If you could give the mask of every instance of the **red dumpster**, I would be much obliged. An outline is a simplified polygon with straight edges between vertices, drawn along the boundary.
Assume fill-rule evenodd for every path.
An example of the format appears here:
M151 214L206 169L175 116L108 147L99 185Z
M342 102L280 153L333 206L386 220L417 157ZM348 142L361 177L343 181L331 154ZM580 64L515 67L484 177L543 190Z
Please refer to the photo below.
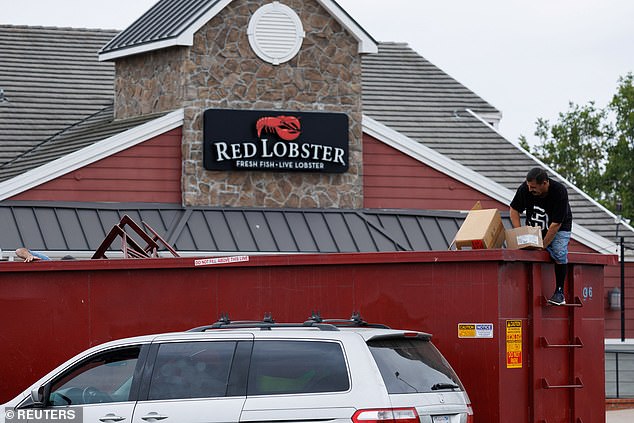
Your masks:
M251 256L234 259L197 261L193 258L129 260L98 260L26 263L0 263L0 358L0 403L8 400L56 365L85 348L115 338L155 332L182 330L214 321L224 311L235 319L258 319L270 311L276 321L303 321L315 310L325 317L348 317L354 311L360 312L365 320L432 333L435 343L452 364L469 392L477 422L601 422L605 420L603 346L603 267L614 262L615 257L592 254L571 254L566 292L569 306L547 306L545 299L554 288L554 270L546 252L509 250L480 250L476 251Z

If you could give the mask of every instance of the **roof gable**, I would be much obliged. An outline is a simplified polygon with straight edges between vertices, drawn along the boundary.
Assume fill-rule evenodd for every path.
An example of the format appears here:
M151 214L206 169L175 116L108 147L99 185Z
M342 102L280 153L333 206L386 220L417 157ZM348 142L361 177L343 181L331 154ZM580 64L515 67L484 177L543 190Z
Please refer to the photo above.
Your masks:
M99 61L111 60L127 56L174 46L192 46L195 33L234 0L161 0L121 33L116 36L99 51ZM333 0L315 0L325 9L359 42L359 53L376 53L378 49L377 45L370 35Z
M364 132L417 160L463 183L504 204L510 204L515 192L505 187L475 171L444 155L393 130L369 117L364 116ZM598 252L611 253L615 249L615 244L599 235L576 223L573 226L573 238Z
M484 180L493 182L507 192L514 192L530 168L540 166L546 168L555 179L567 185L577 233L590 241L587 245L602 253L615 253L615 215L537 159L512 142L503 137L491 124L491 115L500 112L403 43L380 43L379 54L363 56L363 105L364 121L369 117L399 134L402 138L419 144L479 175L475 181ZM634 238L634 227L622 223L621 229L628 241ZM591 240L590 231L598 237L595 241ZM499 201L509 204L511 197L506 201L494 196ZM588 236L581 234L584 228Z
M40 142L33 148L0 165L0 182L10 179L81 149L140 125L150 120L156 119L158 115L147 115L124 120L114 121L112 106L108 106L83 120L72 125L53 136Z
M83 148L62 156L25 172L16 177L0 182L0 201L7 199L34 187L104 158L124 150L177 127L182 126L184 113L182 108L145 123L137 125L96 142L92 142Z

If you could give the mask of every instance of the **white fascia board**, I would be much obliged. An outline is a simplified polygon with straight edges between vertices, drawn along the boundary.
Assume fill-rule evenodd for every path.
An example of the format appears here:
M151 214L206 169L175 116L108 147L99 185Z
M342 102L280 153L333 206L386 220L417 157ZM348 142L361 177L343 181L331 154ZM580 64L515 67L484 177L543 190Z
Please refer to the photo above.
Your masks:
M502 118L502 113L500 112L496 112L498 113L482 113L478 116L483 120L484 120L497 130L497 129ZM472 113L474 112L469 111Z
M484 194L504 204L509 206L514 196L515 192L493 181L426 146L394 130L363 114L363 132L444 174L471 187ZM613 255L616 250L616 244L576 223L573 223L572 235L574 239L600 253ZM483 120L478 118L490 128L495 129Z
M344 28L348 30L351 34L359 43L359 47L358 52L362 54L366 53L370 54L374 54L378 53L378 45L357 22L354 21L341 7L331 0L318 0L321 6L329 12Z
M613 242L578 224L573 221L572 236L573 238L596 251L596 252L604 254L616 254L618 250L618 246Z
M43 165L0 183L0 201L12 197L35 187L122 151L183 125L184 117L184 109L179 109L164 116L125 131Z
M190 39L184 34L179 37L150 43L137 45L127 48L118 49L107 53L99 53L98 60L102 62L138 54L174 46L189 46L193 45L193 37Z
M634 338L627 338L623 341L619 338L604 338L604 345L607 352L634 352Z
M465 166L410 138L363 114L363 132L396 149L421 162L471 187L504 204L509 204L513 197L514 192Z

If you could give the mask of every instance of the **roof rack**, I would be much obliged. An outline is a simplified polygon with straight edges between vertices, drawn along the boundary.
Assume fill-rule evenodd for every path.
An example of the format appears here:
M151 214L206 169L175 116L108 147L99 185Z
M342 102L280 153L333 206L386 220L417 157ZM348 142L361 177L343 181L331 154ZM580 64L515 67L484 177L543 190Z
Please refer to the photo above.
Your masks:
M273 328L315 328L324 331L339 331L339 327L364 327L373 328L390 329L388 326L380 324L370 324L364 321L358 312L353 312L351 319L322 319L319 312L312 312L311 317L302 323L276 323L270 313L265 313L264 318L260 321L255 320L235 321L231 321L227 313L223 313L217 321L213 324L196 327L188 330L187 332L204 332L208 330L221 329L250 328L258 328L262 330L270 330Z
M390 327L382 324L375 324L366 322L361 316L359 312L353 312L350 319L324 319L321 317L319 312L313 312L311 316L307 321L307 322L311 321L317 323L322 323L334 325L338 327L363 327L385 329L391 329Z

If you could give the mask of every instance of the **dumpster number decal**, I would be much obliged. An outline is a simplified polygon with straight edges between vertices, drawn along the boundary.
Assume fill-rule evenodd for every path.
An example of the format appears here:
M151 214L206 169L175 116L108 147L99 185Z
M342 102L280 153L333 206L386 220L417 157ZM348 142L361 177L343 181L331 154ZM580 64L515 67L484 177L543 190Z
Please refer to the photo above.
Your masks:
M493 338L493 323L458 323L458 338Z
M593 287L591 286L584 286L582 291L583 293L583 297L584 301L586 301L593 298Z
M506 320L506 346L507 368L522 368L522 320Z

